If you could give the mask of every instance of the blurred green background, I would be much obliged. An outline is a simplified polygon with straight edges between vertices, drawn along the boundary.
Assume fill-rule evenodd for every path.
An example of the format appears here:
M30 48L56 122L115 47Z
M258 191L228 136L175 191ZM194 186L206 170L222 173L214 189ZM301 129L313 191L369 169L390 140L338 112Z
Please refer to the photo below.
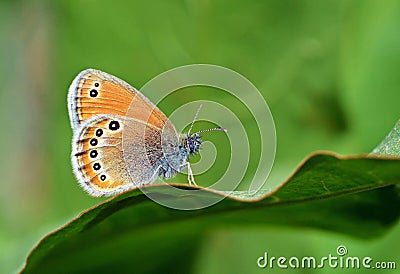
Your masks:
M291 1L285 0L263 1L112 1L79 0L65 1L34 0L30 1L4 1L0 2L0 84L0 115L3 128L0 139L2 186L0 193L0 273L18 272L31 248L46 234L101 200L90 197L80 189L71 171L70 154L72 133L68 119L66 99L68 86L79 71L91 67L111 73L139 88L156 75L174 67L196 63L208 63L224 66L243 74L261 91L273 114L277 131L277 156L268 187L273 187L282 182L305 156L315 150L331 150L343 154L368 153L382 140L399 118L400 86L400 2L390 0L348 1ZM344 244L352 255L370 256L383 261L399 260L400 225L396 225L386 236L368 241L312 229L280 227L254 227L220 228L209 233L203 244L195 269L196 273L257 273L265 271L257 268L256 259L266 251L277 256L323 256L335 252L337 245ZM160 107L169 114L176 106L165 103ZM190 95L182 94L182 102L191 101Z

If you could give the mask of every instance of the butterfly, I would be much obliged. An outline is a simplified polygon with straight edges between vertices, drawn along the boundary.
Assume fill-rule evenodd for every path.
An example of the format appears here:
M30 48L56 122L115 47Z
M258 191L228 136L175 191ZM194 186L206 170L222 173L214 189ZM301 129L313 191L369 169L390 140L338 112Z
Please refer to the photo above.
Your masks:
M219 127L201 131L191 134L190 132L200 109L198 109L188 132L183 134L178 134L173 124L154 104L141 93L123 80L102 71L93 69L88 69L79 73L71 83L68 93L68 109L73 135L71 159L74 173L80 185L92 196L110 196L151 183L159 176L166 178L171 178L184 169L188 169L188 184L196 185L188 160L190 156L198 153L202 144L200 133L215 130L226 130Z

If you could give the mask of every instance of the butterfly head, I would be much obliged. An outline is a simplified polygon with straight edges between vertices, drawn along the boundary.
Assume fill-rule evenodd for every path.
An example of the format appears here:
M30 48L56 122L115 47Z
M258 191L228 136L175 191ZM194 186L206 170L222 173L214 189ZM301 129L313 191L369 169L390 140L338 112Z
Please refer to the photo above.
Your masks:
M182 148L186 151L188 155L191 155L197 153L200 149L202 143L202 139L199 133L197 132L193 134L189 134L189 133L183 135L181 143L182 144Z
M226 129L219 127L215 128L213 128L199 131L193 134L187 133L182 135L180 139L180 148L187 156L187 158L192 155L198 153L200 149L203 142L202 137L201 139L200 133L212 131L216 130L220 130L226 132Z

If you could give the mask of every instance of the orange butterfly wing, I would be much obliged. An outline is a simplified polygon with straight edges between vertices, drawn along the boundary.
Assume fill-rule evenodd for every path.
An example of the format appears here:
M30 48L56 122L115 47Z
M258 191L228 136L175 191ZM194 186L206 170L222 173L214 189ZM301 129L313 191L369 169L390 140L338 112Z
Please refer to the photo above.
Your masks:
M142 94L124 81L111 75L101 71L92 69L88 69L83 71L75 78L70 87L68 97L69 113L72 127L80 124L96 115L103 114L111 114L130 117L144 121L162 129L168 120L166 116L152 103Z
M117 189L121 187L128 188L131 183L126 166L123 160L122 149L122 127L118 130L113 131L109 129L110 122L117 120L108 117L100 116L90 119L81 129L74 138L72 157L72 161L75 173L82 187L92 195L97 196L107 195L107 193L111 194Z

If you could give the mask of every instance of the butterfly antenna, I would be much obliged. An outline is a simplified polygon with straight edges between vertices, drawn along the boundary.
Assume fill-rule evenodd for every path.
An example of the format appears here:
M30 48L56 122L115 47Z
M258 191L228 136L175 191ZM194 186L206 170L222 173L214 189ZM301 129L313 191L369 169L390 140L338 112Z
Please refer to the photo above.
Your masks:
M218 130L226 132L228 131L224 128L220 127L215 127L217 128L213 128L204 130L202 130L195 133L200 133L213 131Z
M188 133L189 135L195 122L197 118L199 112L202 107L202 104L200 104L197 110L193 120L189 129Z

